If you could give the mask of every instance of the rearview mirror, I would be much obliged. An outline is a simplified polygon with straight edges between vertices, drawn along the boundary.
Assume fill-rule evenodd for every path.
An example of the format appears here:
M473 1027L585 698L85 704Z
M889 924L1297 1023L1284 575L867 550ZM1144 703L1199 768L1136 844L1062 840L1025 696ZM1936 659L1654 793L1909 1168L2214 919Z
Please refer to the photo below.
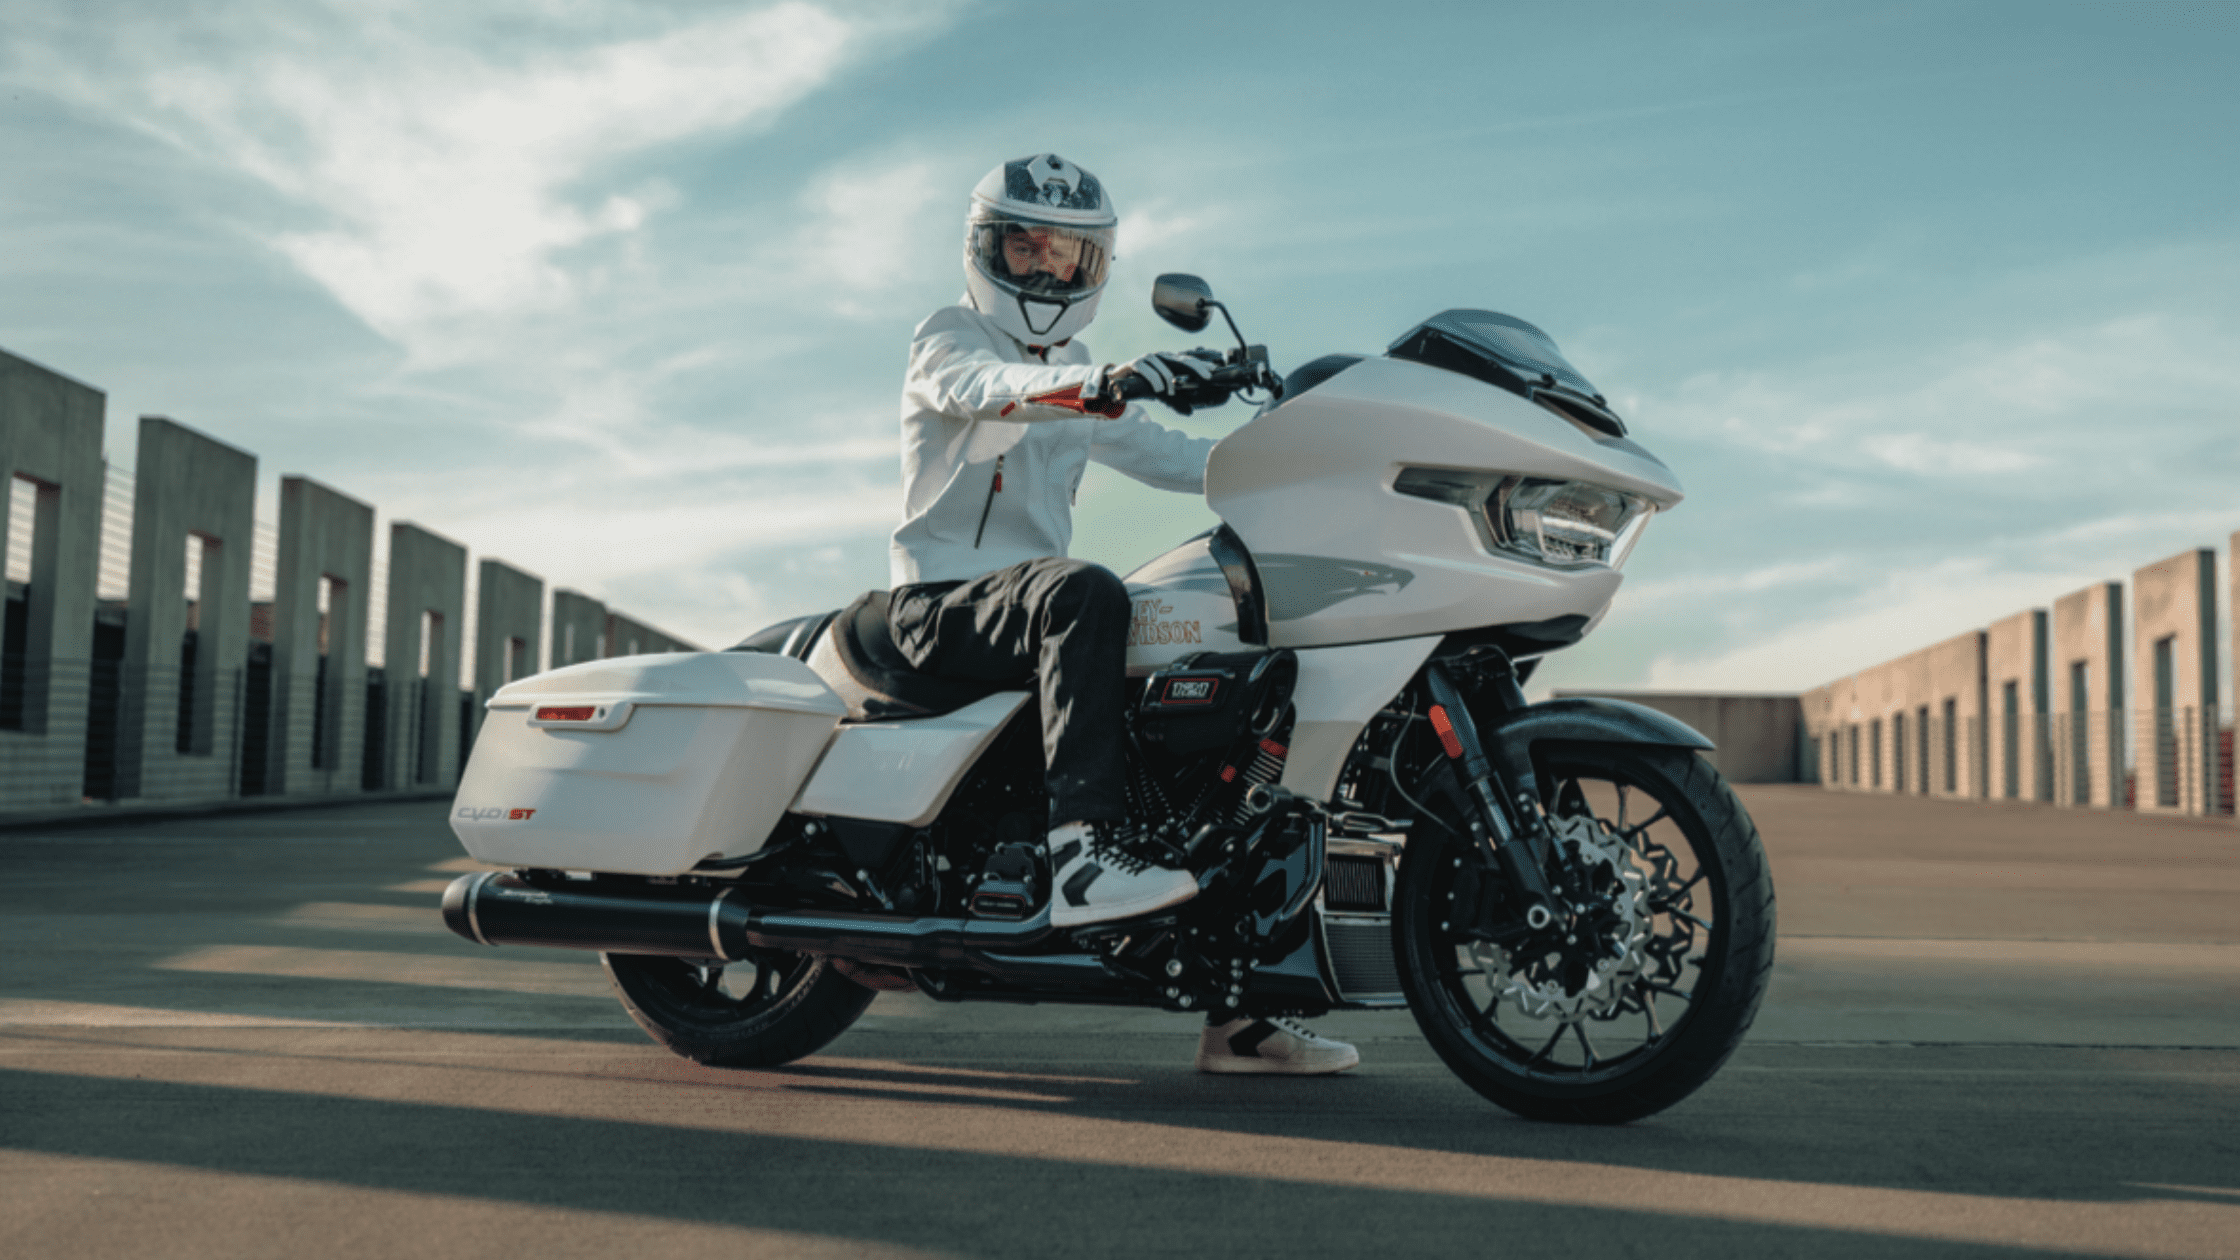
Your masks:
M1200 277L1184 273L1169 273L1156 277L1151 301L1157 314L1167 322L1187 333L1197 333L1206 328L1210 320L1212 293L1209 285Z

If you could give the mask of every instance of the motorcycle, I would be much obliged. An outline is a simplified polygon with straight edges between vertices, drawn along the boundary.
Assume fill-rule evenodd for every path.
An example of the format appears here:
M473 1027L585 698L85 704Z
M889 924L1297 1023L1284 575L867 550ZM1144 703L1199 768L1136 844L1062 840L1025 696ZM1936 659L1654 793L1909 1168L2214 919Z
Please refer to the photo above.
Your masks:
M1190 334L1220 313L1238 344L1180 408L1242 398L1260 409L1213 449L1205 496L1223 523L1131 572L1125 833L1138 854L1195 874L1199 894L1157 915L1054 930L1035 696L915 673L886 636L886 592L767 628L727 652L607 658L528 677L497 691L459 788L451 822L470 856L497 868L457 878L442 902L446 925L471 942L596 950L630 1017L662 1046L705 1065L774 1066L811 1054L850 1027L879 991L913 989L937 1001L1097 1003L1236 1016L1407 1009L1445 1064L1488 1100L1528 1118L1587 1123L1629 1122L1680 1102L1717 1072L1753 1022L1773 963L1775 898L1757 831L1692 728L1647 707L1601 698L1527 703L1521 687L1543 656L1583 639L1601 622L1643 528L1683 498L1679 484L1539 328L1494 312L1452 309L1416 326L1379 355L1326 355L1279 377L1200 278L1169 274L1154 287L1157 313Z

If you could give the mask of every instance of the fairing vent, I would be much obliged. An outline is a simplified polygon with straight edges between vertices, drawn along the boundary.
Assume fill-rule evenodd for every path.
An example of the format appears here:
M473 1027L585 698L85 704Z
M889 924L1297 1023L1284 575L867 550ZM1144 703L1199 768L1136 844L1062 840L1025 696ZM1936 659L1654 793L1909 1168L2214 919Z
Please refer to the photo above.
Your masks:
M1374 858L1349 858L1332 855L1327 859L1323 896L1324 905L1327 910L1340 913L1384 913L1388 910L1385 894L1384 862Z

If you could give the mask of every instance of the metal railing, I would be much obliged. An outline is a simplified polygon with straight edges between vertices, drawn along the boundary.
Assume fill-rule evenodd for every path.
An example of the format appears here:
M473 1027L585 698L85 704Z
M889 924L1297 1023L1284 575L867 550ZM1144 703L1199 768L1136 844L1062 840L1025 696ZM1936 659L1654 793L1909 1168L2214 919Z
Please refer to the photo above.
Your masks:
M2201 816L2232 816L2235 811L2234 737L2231 717L2218 709L2182 708L1957 718L1927 707L1812 731L1809 744L1820 784L1828 789L1974 799L2033 801L2071 807L2109 808Z

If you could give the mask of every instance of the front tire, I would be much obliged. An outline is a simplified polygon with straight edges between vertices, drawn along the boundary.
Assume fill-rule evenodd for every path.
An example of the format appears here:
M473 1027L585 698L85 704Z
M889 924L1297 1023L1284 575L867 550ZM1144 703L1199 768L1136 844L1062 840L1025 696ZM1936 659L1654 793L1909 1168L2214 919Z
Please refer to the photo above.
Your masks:
M601 960L627 1013L649 1036L678 1055L709 1066L748 1068L780 1065L816 1052L846 1030L870 1004L875 994L837 971L827 957L772 953L729 964L662 956L602 953Z
M1570 910L1547 933L1523 934L1514 900L1455 818L1436 814L1417 823L1400 872L1394 928L1403 988L1420 1027L1440 1057L1481 1096L1526 1118L1577 1123L1622 1123L1653 1114L1682 1100L1708 1080L1739 1045L1765 993L1773 960L1775 917L1772 882L1755 826L1712 765L1687 750L1626 744L1552 745L1535 756L1546 808L1577 876L1558 892Z

